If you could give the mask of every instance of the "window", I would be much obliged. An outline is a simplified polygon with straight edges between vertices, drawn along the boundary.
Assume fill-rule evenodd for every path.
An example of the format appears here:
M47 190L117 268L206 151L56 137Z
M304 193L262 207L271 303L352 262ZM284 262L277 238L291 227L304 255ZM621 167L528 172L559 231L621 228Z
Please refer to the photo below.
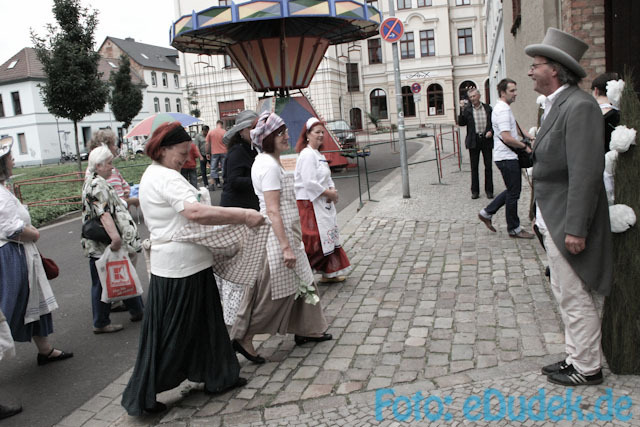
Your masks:
M141 54L141 55L143 58L148 60L149 58L146 54L142 53Z
M367 41L368 45L369 64L377 64L382 63L381 39L378 38L374 39L370 39Z
M21 115L22 113L20 99L19 92L12 92L11 95L13 105L14 115Z
M162 73L162 83L163 87L167 88L168 86L168 80L167 73Z
M431 84L427 89L428 113L429 116L436 115L444 115L443 92L442 87L438 84Z
M421 55L422 57L431 56L435 56L435 49L434 30L424 30L420 32L420 43Z
M167 112L171 112L170 100L169 98L165 98L164 102L165 106L165 111Z
M377 9L380 10L377 0L368 0L366 1L368 5Z
M231 0L219 0L219 6L231 6Z
M181 101L178 97L176 100L176 112L181 113L182 111Z
M401 88L402 95L402 99L403 113L405 117L416 117L416 110L414 101L413 94L409 86L405 86Z
M180 87L179 80L179 76L176 74L173 75L174 79L174 84L175 88L179 88Z
M347 88L348 92L356 92L360 91L359 85L359 81L358 64L356 63L346 63L347 79Z
M370 95L371 111L371 115L379 119L387 119L388 117L386 94L383 89L374 89Z
M432 6L432 0L417 0L417 7L425 7Z
M12 69L17 65L18 61L19 60L15 60L13 61L8 65L7 69Z
M485 82L484 86L485 96L485 102L490 105L491 104L490 87L490 82L488 78Z
M110 67L115 69L116 68L118 67L113 63L114 62L108 61L107 62Z
M157 85L157 76L155 71L152 71L151 74L151 83L153 87L156 87Z
M350 111L350 125L353 130L361 130L362 128L362 113L360 108L352 108Z
M397 0L397 7L399 10L404 9L410 9L411 7L411 0Z
M3 101L1 94L0 97L0 117L5 117Z
M466 5L470 5L470 0L456 0L456 6Z
M405 32L403 36L401 37L400 41L401 59L408 59L415 58L414 39L413 32Z
M234 68L236 67L233 61L229 55L225 54L224 57L224 68Z
M19 154L27 154L28 152L26 138L24 133L20 133L16 136L18 136L19 152Z
M160 105L159 98L155 97L154 100L154 112L158 113L159 111L160 113Z
M459 55L473 54L473 47L472 32L471 28L467 28L463 29L458 29L458 43Z
M472 88L477 88L476 84L472 81L468 80L462 82L459 87L459 99L463 99L468 100L468 90Z

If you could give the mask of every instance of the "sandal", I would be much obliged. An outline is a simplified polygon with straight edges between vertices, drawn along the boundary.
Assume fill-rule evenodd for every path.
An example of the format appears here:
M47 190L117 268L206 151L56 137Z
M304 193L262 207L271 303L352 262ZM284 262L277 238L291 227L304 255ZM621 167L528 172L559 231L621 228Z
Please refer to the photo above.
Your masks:
M321 283L340 283L345 281L346 280L346 276L339 276L335 277L323 277L318 281Z
M51 356L56 349L52 348L50 352L46 355L40 354L40 352L37 356L37 364L40 366L45 365L49 363L64 360L73 357L73 353L71 352L68 353L61 350L58 356Z

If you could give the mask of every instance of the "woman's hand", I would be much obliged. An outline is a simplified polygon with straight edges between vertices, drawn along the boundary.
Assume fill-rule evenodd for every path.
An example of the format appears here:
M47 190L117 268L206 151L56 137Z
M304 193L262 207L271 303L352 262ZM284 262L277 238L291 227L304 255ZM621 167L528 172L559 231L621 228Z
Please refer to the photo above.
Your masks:
M259 212L252 209L245 209L245 224L251 228L259 226L264 224L265 220L264 216Z
M36 228L31 225L26 225L21 233L19 233L16 239L16 240L26 242L37 242L40 236L39 232Z
M283 253L284 263L286 267L292 269L294 268L296 263L296 259L295 255L292 250L291 247L288 246L283 249Z
M329 188L322 193L328 200L334 203L338 203L338 193L337 189L333 188Z

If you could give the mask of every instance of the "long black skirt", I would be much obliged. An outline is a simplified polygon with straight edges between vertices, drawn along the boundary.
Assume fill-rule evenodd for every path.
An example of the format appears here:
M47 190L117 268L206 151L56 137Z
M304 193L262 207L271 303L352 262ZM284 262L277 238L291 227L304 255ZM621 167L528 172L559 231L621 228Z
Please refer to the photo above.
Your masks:
M123 395L122 404L130 415L141 415L145 408L152 408L156 402L156 394L176 387L187 379L194 382L204 382L206 392L217 392L232 386L238 381L240 368L225 325L219 294L211 267L186 278L165 278L151 275L149 290L140 337L139 350L134 370Z

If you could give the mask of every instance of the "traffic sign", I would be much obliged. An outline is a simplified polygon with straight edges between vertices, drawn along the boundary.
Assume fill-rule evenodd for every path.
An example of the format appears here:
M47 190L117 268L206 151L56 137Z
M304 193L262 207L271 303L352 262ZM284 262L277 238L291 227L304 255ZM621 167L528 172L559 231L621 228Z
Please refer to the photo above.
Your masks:
M414 94L418 94L421 90L421 85L418 83L416 82L411 85L411 90Z
M421 94L418 93L414 93L413 96L414 103L417 103L421 101Z
M400 19L395 17L390 17L385 19L380 27L380 33L383 39L388 42L395 42L399 40L402 36L404 32L404 28L402 23Z

